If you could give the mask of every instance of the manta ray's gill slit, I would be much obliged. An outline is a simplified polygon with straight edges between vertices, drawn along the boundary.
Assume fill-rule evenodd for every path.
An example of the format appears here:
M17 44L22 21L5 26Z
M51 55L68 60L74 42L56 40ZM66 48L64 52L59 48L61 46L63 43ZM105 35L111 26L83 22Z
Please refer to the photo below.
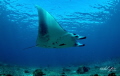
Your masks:
M80 36L74 36L78 38Z

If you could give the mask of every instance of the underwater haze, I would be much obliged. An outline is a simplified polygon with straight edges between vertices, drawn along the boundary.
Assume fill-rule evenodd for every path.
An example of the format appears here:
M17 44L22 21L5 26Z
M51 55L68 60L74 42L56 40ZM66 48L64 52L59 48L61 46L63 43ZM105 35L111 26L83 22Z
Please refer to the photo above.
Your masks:
M17 65L34 66L46 66L51 65L49 66L70 65L75 65L88 64L94 62L98 62L112 59L120 57L120 1L118 0L31 0L0 0L0 62ZM38 5L50 13L64 29L72 33L74 33L88 37L84 40L80 40L79 43L83 43L87 46L81 47L74 47L58 49L35 47L29 49L23 50L23 49L28 47L35 46L38 32L38 14L35 5Z

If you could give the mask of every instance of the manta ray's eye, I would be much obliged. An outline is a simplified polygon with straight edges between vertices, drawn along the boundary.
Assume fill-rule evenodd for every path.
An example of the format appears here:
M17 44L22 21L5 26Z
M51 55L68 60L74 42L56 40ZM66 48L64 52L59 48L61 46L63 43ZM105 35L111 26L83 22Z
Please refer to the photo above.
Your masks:
M64 44L60 44L59 46L62 46L67 44L62 43Z

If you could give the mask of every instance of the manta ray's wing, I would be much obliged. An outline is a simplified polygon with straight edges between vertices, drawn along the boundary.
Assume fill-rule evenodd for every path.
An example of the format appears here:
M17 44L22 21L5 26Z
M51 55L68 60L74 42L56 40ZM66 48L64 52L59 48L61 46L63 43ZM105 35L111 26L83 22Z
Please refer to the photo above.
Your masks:
M38 45L40 46L42 43L45 43L50 40L51 41L53 41L63 35L67 33L68 32L64 30L56 21L48 12L37 5L36 6L36 7L38 11L39 25L38 33L37 44Z
M76 42L76 40L75 35L64 30L56 21L48 12L37 5L36 6L36 7L38 11L39 25L38 31L38 35L36 43L36 46L40 47L51 48L60 48L71 47L78 46ZM83 44L80 44L81 47Z
M54 36L59 34L59 35L63 34L67 33L66 32L57 22L54 18L54 17L51 16L48 12L37 5L36 4L37 11L38 10L39 24L39 34L44 35L49 33L49 35ZM57 31L57 32L56 33L56 31Z

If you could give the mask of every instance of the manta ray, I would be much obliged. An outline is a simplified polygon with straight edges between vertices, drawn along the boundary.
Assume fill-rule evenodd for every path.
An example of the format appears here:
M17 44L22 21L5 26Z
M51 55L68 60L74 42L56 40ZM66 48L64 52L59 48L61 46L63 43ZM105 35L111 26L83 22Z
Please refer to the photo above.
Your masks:
M38 5L34 6L37 8L38 14L38 23L39 21L38 30L38 34L36 42L36 46L38 47L49 48L61 48L74 47L78 47L85 46L85 44L80 44L82 43L77 42L77 40L86 39L86 36L80 36L77 34L72 33L68 32L62 28L59 24L54 18L54 17L45 10L39 6Z

